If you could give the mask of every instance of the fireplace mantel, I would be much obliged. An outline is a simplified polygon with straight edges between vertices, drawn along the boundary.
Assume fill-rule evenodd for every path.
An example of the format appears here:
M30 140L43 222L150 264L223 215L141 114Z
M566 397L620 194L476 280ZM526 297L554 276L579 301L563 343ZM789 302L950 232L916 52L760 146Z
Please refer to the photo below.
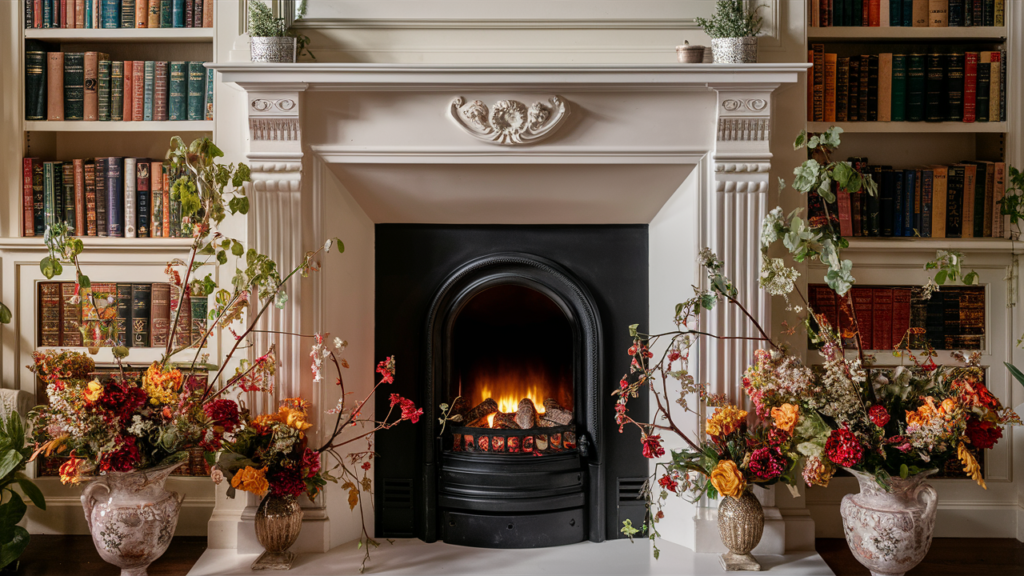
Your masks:
M784 85L797 83L808 64L590 66L429 66L329 63L295 64L228 63L207 65L245 91L253 185L249 243L279 262L297 261L327 236L358 234L355 227L338 223L348 212L356 213L364 230L380 223L517 224L649 224L650 262L671 260L672 266L651 266L651 327L681 296L680 286L703 282L690 268L700 247L708 246L726 260L726 272L740 289L746 309L765 326L770 325L769 298L758 289L760 220L767 211L774 91ZM740 401L742 373L757 344L748 340L712 342L699 351L699 379ZM325 311L322 280L314 279L312 294L297 292L286 309L266 316L267 329L300 334L321 331L325 316L339 312ZM322 406L332 392L315 387L306 371L307 351L301 342L275 338L283 366L278 379L280 397L303 396ZM324 503L307 507L306 518L320 525L304 527L297 550L326 551L333 537ZM756 336L730 307L718 307L708 319L711 333ZM497 122L502 129L528 120L534 132L522 138L489 139L484 136L498 106L506 113ZM687 534L675 540L702 550L721 545L713 524L694 530L692 522ZM761 552L782 553L786 537L769 525ZM251 541L251 524L239 528L239 550ZM372 235L354 245L364 245L372 276ZM373 307L372 286L367 301L346 302L345 306ZM328 192L344 199L328 207ZM686 269L682 278L668 268ZM764 505L774 505L770 492Z

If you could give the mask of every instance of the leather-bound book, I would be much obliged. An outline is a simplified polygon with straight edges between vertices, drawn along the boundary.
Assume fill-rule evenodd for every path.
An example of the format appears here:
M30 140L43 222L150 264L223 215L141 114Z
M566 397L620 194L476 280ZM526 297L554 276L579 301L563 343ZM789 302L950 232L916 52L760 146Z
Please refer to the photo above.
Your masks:
M944 103L943 90L945 83L945 67L946 59L944 54L934 51L928 55L927 66L925 110L925 120L929 122L939 122L944 121L946 116Z
M162 217L162 237L166 238L170 236L170 189L173 182L170 165L165 163L163 171L164 177L162 181L163 186L162 195L162 202L163 206Z
M929 0L913 0L912 11L913 27L929 27Z
M880 236L886 237L890 237L894 235L895 226L896 194L896 187L893 170L891 166L883 166L881 169L880 180L878 188L879 196L879 218Z
M860 97L860 57L850 57L849 67L847 119L849 121L859 121Z
M186 28L194 27L194 10L195 0L184 0L184 24Z
M996 162L995 167L993 199L992 228L992 236L995 238L1005 238L1009 237L1009 216L1003 216L1001 213L1001 202L1005 196L1006 188L1006 166L1005 162Z
M837 193L837 197L838 215L840 234L845 237L851 237L853 234L853 223L851 195L846 189L839 189Z
M120 28L129 29L135 27L135 6L136 0L120 0Z
M47 52L41 48L31 47L27 45L25 53L25 120L47 120L47 77L48 63Z
M27 237L36 236L35 223L34 175L36 165L41 165L41 160L38 158L23 158L22 191L23 204L22 213L22 235Z
M192 328L191 315L191 305L190 300L187 296L179 308L179 299L181 295L181 288L172 285L170 299L170 314L172 323L177 310L177 325L174 335L174 347L179 348L188 347L191 343L191 332Z
M873 288L859 287L854 286L851 290L858 331L861 342L861 347L865 350L871 350L875 349L873 343Z
M39 282L39 315L40 319L38 341L40 346L60 346L61 318L61 295L60 282Z
M921 223L920 230L921 236L926 238L933 237L933 192L934 194L933 179L934 171L931 169L924 169L920 171L921 175L920 181L921 197L920 201L921 207Z
M60 52L50 52L46 54L48 64L46 76L47 84L47 120L52 121L60 121L64 120L64 53Z
M151 180L150 184L151 190L151 197L150 204L151 208L150 231L152 237L157 238L162 237L163 189L163 162L151 162Z
M88 159L84 163L85 204L86 232L87 236L97 236L96 192L96 165L94 160Z
M84 120L84 84L85 80L84 69L84 53L64 53L64 120Z
M946 222L945 237L952 238L961 238L964 230L964 204L965 166L961 165L948 166L946 205Z
M125 158L123 168L123 181L124 185L123 189L124 203L124 238L136 238L137 217L136 212L136 160L133 158Z
M75 0L74 5L74 28L80 29L85 28L84 24L85 20L85 0Z
M879 74L880 70L879 63L879 55L870 55L869 60L868 95L868 100L867 121L878 121Z
M981 122L989 121L990 113L991 69L991 58L992 52L980 52L977 67L976 96L976 121Z
M124 100L124 83L125 63L122 61L113 61L111 64L111 90L110 99L111 121L121 121L125 119Z
M960 294L960 335L967 336L981 336L985 334L985 288L972 286L959 288Z
M44 182L43 205L44 220L45 224L44 229L49 227L55 224L56 218L55 181L54 162L43 162L44 174Z
M191 343L192 348L208 347L208 341L203 339L207 329L208 299L206 296L191 296L191 320L192 324Z
M148 0L147 9L147 28L160 28L160 0Z
M101 60L98 62L97 103L98 121L111 121L111 60Z
M825 57L823 44L812 44L812 50L814 55L813 66L813 109L814 121L824 121L825 93Z
M964 0L949 0L948 5L947 21L949 27L964 27Z
M892 122L906 121L907 64L907 55L903 54L892 54L892 61L891 88L891 111L890 118Z
M213 0L196 0L203 2L203 28L213 28Z
M872 322L873 328L873 349L880 350L893 350L893 306L894 292L892 288L872 288L873 308L873 318Z
M185 0L172 0L171 8L172 14L172 26L175 28L185 28Z
M97 237L103 237L109 236L107 206L107 158L99 157L95 159L96 206Z
M981 26L995 26L995 0L985 0L982 4L982 21Z
M124 121L133 121L142 119L134 117L133 103L134 93L134 68L133 61L125 60L123 67L123 97L122 108Z
M168 71L168 62L162 61L157 61L154 63L153 116L153 120L158 121L168 121L168 88L169 84Z
M932 293L926 304L925 333L925 338L928 344L935 349L943 349L945 344L944 334L945 328L944 324L945 310L945 297L948 293L948 290L939 290Z
M154 84L155 76L155 61L144 61L143 86L144 99L143 106L143 121L150 121L154 120L154 104L155 88Z
M848 120L849 92L850 66L850 57L839 57L837 61L836 90L836 109L835 113L837 122L844 122Z
M205 119L205 106L206 88L205 84L206 76L206 70L202 62L196 61L190 61L188 65L187 96L187 119L191 121L200 121Z
M107 231L109 237L124 237L125 210L124 197L124 158L110 157L107 160L107 175L106 179L107 187L106 193L107 205Z
M868 121L869 95L870 55L861 55L859 59L860 63L859 82L859 100L858 121Z
M141 238L146 238L150 237L150 224L151 210L150 201L151 197L150 180L150 169L151 165L149 159L141 158L135 160L135 190L136 198L135 203L136 207L135 222L135 236Z
M74 229L77 236L87 236L86 221L85 181L84 166L84 159L75 159L73 162L73 182L74 198L73 205Z
M892 103L893 53L883 53L878 55L878 105L877 120L885 122L891 121Z
M120 4L119 0L93 0L100 2L101 8L101 13L100 18L102 29L116 29L120 28Z
M945 81L946 120L959 122L963 120L964 106L964 60L965 56L963 52L954 52L946 55L947 61Z
M83 93L84 111L84 120L89 121L97 121L99 116L98 103L98 52L84 52L84 89Z
M992 122L996 122L1000 121L1001 115L1001 88L1003 84L1001 77L1001 52L997 51L990 52L990 79L989 84L990 88L989 97L989 114L988 121Z
M132 330L132 284L128 283L116 283L116 308L117 312L116 331L116 340L117 345L131 347L133 341Z
M181 121L187 119L187 97L188 91L187 68L187 62L170 62L169 71L168 119L172 121Z
M964 168L963 201L963 221L961 238L970 238L975 237L975 224L976 216L984 216L977 213L977 195L978 177L977 166L972 164L961 164Z
M929 166L932 173L932 224L931 229L933 238L946 238L949 233L947 226L949 222L949 217L947 206L949 199L949 182L950 170L948 166ZM948 237L959 237L959 227L956 234ZM956 217L960 219L959 210Z
M929 0L930 21L929 23L930 27L948 27L948 0Z
M33 217L35 236L43 236L46 230L45 209L45 167L43 162L34 159L32 166L32 184L33 206Z
M923 121L925 117L926 80L927 72L926 63L927 57L923 54L912 54L908 57L907 76L907 94L906 117L908 121Z
M896 169L892 171L892 196L893 200L892 223L892 236L904 236L904 218L907 207L905 201L904 182L904 175L905 171L900 169Z
M149 2L146 0L134 0L135 2L134 11L135 9L134 24L134 28L147 28L149 19Z
M893 308L891 340L894 348L906 348L909 344L909 332L911 321L911 290L906 288L895 288L893 291Z
M173 27L173 21L172 8L173 0L160 0L160 28L169 28Z
M964 56L964 79L963 102L963 121L969 123L976 121L976 106L979 52L966 52Z
M80 328L82 317L81 301L74 300L78 290L76 282L61 282L61 309L61 346L82 346L83 340Z
M151 284L132 284L131 325L132 347L150 347L151 295Z
M910 292L910 327L915 329L915 333L910 336L909 340L909 344L912 349L917 350L925 349L927 345L926 331L927 323L927 308L928 300L924 298L924 289L921 287L913 287Z
M961 306L960 289L955 287L951 287L943 300L943 328L944 344L943 348L948 350L958 348L957 336L961 335L960 304Z
M851 204L852 236L855 237L859 237L864 235L862 230L863 192L850 194Z
M145 99L145 61L134 61L132 74L132 119L135 121L144 121Z
M171 312L170 303L171 285L167 283L153 283L151 290L150 324L151 346L161 348L166 347L169 338Z
M810 296L809 303L815 314L815 320L828 324L831 330L835 331L839 328L837 300L836 294L827 285L821 284L814 284L809 287Z
M214 86L215 70L211 69L207 69L205 107L205 120L214 120ZM1003 110L1005 115L1005 107L1004 105ZM1005 95L1005 88L1002 93ZM1005 57L1004 59L1004 67L1005 65Z
M68 235L76 235L75 227L75 204L74 169L74 164L71 162L62 162L61 167L62 177L60 191L61 189L61 198L59 205L58 220L65 223L68 227Z
M994 0L994 26L1000 27L1005 25L1005 0Z
M915 228L915 206L916 170L902 170L903 181L902 188L903 197L902 204L902 235L906 237L910 237L914 236Z

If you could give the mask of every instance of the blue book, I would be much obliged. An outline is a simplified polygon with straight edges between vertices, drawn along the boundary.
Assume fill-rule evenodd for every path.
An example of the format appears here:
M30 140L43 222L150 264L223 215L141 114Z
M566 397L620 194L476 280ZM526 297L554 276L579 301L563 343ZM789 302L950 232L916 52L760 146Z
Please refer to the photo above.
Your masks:
M903 0L888 0L890 8L890 27L901 27L903 21L902 12Z
M904 216L903 223L903 236L908 237L913 237L915 228L920 226L915 224L918 214L916 209L915 196L916 174L914 170L904 170L903 197Z
M153 121L154 101L154 89L155 67L155 61L145 61L144 68L144 121Z
M903 229L904 219L904 215L906 208L904 202L904 183L903 170L893 170L893 186L892 190L893 200L893 210L892 215L894 227L893 228L893 236L899 237L904 235Z
M120 27L120 4L119 0L100 0L101 11L100 15L101 21L101 27L104 29L116 29Z
M84 13L85 20L83 28L92 28L93 6L93 0L85 0L85 4Z
M879 224L879 233L873 235L885 237L890 237L894 235L894 173L891 167L887 166L879 167L880 175L878 214Z
M47 28L47 29L52 27L53 11L53 0L43 0L43 28Z
M932 223L932 203L934 184L934 171L925 169L921 173L920 183L921 197L921 237L931 237Z
M113 237L124 237L124 222L125 218L124 209L124 158L110 156L107 160L107 176L106 181L107 185L106 196L107 202L108 236Z
M185 0L172 0L172 27L177 28L181 28L185 27Z

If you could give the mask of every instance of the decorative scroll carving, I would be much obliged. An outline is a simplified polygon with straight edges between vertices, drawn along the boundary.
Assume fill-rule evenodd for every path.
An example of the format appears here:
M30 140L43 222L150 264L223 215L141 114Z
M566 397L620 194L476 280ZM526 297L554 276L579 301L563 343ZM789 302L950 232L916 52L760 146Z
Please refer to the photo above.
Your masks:
M726 99L722 101L722 106L724 110L731 112L741 110L745 108L753 112L760 112L766 108L767 102L765 99L756 98L743 100L737 99Z
M250 165L252 177L252 184L254 189L261 192L298 192L301 188L301 163L284 162L276 163L263 163L255 162Z
M547 138L561 125L570 112L568 104L559 96L550 97L551 107L538 101L528 107L519 101L511 100L497 101L490 110L479 100L465 104L463 97L458 97L453 100L449 108L450 117L467 133L484 142L509 146L535 143Z
M289 98L275 99L254 98L250 103L251 108L255 111L261 113L270 112L275 109L282 112L290 112L296 108L297 104L294 100Z
M252 140L267 141L300 141L301 137L300 123L298 118L249 118L250 135Z
M770 171L771 164L767 163L716 163L715 168L715 172L736 173L741 173L745 172L750 173L766 173Z
M761 141L768 142L770 135L770 118L734 118L726 117L724 118L719 118L717 137L718 141Z

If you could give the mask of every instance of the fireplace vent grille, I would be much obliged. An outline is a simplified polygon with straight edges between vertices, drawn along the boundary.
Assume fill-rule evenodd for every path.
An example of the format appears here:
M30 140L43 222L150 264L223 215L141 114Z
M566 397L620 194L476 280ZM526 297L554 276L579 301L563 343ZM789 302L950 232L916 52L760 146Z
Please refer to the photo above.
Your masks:
M633 527L643 526L646 515L646 503L639 495L647 479L634 477L618 477L617 498L617 527L621 527L623 522L627 519L631 520ZM620 533L616 535L620 538L626 537Z
M414 515L413 480L405 478L385 478L383 482L382 509L386 514L382 531L385 537L415 537L413 527Z

